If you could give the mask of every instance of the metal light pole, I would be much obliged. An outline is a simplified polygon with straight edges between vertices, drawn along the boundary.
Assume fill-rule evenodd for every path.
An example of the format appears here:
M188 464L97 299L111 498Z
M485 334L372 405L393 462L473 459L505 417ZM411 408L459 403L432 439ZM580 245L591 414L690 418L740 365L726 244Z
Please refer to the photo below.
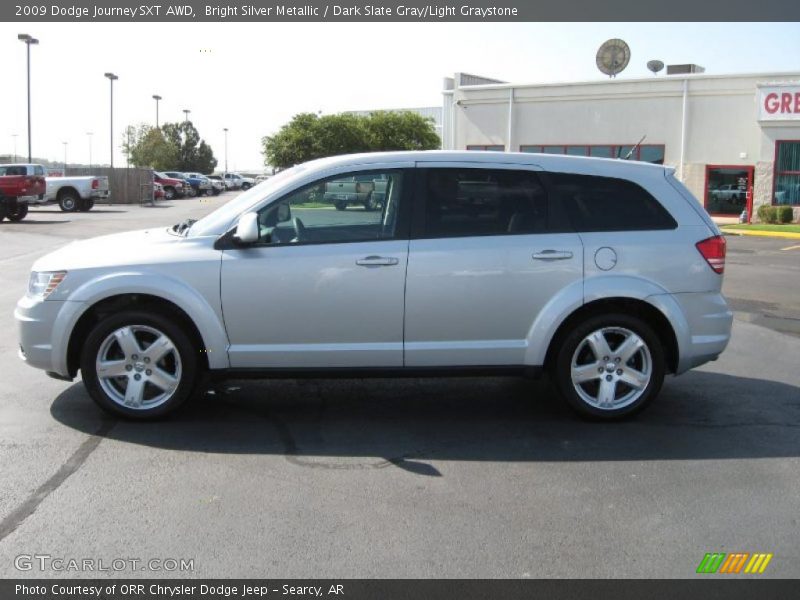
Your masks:
M113 85L114 81L118 79L118 76L112 73L108 72L103 75L110 80L110 150L111 152L110 165L113 170L114 163L113 150L114 146L113 137Z
M28 142L28 162L32 163L31 138L31 98L30 75L30 47L39 43L38 39L34 38L28 34L18 34L18 39L27 45L27 92Z
M17 140L18 134L12 134L13 142L14 153L14 157L13 162L15 162L16 164L17 158Z
M64 146L64 167L63 172L64 170L64 176L66 176L67 172L67 152L68 142L66 141L61 142Z
M151 97L156 101L156 128L160 127L159 126L159 101L163 98L159 95L156 94Z
M89 146L89 167L91 170L92 166L92 140L93 132L87 132L86 135L88 136Z
M228 135L228 128L224 128L225 140L225 173L229 172L228 171L228 141L227 143Z
M188 116L191 111L190 109L183 109L182 111L184 112L185 116L185 121L187 121L189 120Z

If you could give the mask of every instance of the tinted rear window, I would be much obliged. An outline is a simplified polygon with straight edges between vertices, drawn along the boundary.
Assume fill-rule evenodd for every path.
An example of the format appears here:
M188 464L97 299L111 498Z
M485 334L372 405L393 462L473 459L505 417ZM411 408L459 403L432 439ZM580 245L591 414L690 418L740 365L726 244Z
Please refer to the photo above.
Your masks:
M560 200L564 205L571 221L577 231L618 231L674 229L678 226L674 219L650 193L636 183L624 179L596 176L556 173L548 173L549 178Z
M425 232L426 237L458 237L538 233L546 230L547 218L547 196L535 173L522 170L443 168L425 170L426 193Z

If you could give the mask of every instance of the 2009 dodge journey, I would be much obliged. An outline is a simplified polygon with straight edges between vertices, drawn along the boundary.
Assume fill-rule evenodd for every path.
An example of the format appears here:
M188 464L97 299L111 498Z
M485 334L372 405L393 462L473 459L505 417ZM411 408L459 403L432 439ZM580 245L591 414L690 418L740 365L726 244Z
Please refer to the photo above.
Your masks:
M668 167L627 161L529 154L462 152L399 152L332 157L298 165L254 187L199 221L75 242L36 261L27 292L16 307L22 360L63 380L81 374L89 394L104 409L129 418L156 418L171 412L197 392L205 375L284 377L351 375L527 374L547 370L561 396L579 413L602 420L638 412L658 394L666 373L678 374L718 357L728 343L733 316L721 294L726 245L715 224Z

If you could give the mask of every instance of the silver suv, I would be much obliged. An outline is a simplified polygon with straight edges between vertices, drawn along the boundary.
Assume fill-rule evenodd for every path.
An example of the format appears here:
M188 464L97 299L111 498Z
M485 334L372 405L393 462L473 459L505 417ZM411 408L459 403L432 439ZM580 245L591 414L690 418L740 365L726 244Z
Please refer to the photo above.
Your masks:
M35 262L27 294L17 304L22 359L58 378L72 380L80 369L87 391L103 409L129 418L157 418L174 410L198 391L208 376L323 377L334 375L535 374L547 369L563 399L583 415L603 420L638 412L657 395L666 373L678 374L718 357L728 343L733 318L720 292L725 260L725 240L696 199L674 178L671 168L625 161L530 154L458 152L404 152L333 157L299 165L261 183L199 221L76 242ZM327 183L366 176L386 183L381 210L336 210L324 201Z

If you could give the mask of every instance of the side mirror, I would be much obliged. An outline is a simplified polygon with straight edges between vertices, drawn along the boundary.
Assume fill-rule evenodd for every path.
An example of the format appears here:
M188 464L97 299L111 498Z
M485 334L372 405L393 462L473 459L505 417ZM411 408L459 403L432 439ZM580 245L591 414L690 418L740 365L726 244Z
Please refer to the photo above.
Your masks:
M289 204L285 202L279 205L277 211L277 222L287 222L291 220L291 209Z
M258 214L254 212L248 212L239 219L234 235L234 239L239 242L245 244L249 244L257 242L259 239L259 233Z

